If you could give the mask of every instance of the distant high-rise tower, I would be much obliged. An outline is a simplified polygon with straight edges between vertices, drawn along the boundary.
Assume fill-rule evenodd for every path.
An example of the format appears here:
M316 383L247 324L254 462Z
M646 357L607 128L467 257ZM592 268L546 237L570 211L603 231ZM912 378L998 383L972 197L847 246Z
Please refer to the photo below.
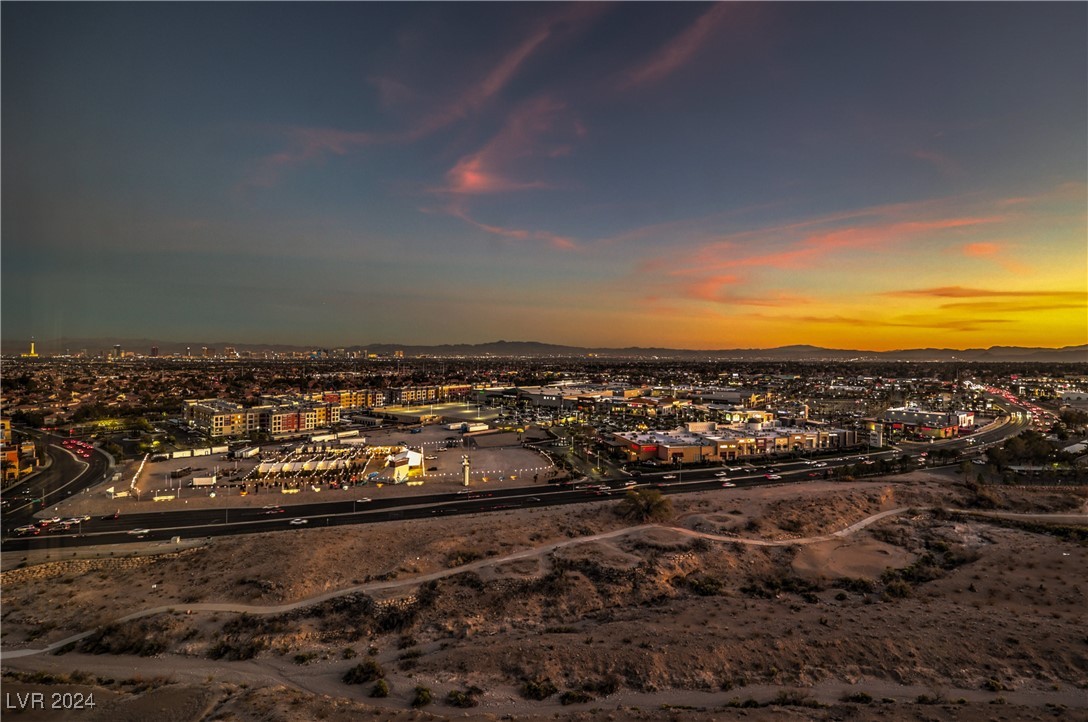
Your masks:
M122 348L120 344L115 344L113 351L113 357L116 359L120 359L122 355Z
M153 357L158 357L159 355L159 347L155 346L151 346L150 356Z
M22 357L27 358L37 358L38 355L35 350L35 342L33 336L30 341L29 352L26 354L22 354Z

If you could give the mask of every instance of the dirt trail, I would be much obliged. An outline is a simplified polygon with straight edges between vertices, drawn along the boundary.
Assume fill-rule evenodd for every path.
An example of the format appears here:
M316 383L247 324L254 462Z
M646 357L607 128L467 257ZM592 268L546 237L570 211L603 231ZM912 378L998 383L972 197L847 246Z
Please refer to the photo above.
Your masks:
M113 623L121 623L178 610L183 606L187 613L205 612L262 615L275 615L318 604L331 599L352 594L368 594L406 587L413 587L427 582L524 559L541 558L560 548L633 534L653 529L671 531L684 536L756 546L775 547L813 544L844 538L888 517L901 514L909 510L906 506L872 515L833 533L802 538L779 540L767 540L718 535L665 524L647 524L559 541L497 557L487 558L449 569L445 569L408 578L369 583L343 588L282 605L251 605L232 603L197 603L186 605L164 605L141 610L116 619ZM89 630L57 641L41 649L0 650L0 661L46 653L90 636L95 630ZM1072 519L1081 524L1088 520L1085 516L1063 514L1017 515L1037 521L1068 521Z
M560 548L632 534L651 529L663 529L687 536L761 546L780 546L815 543L850 535L886 517L904 512L906 507L882 512L862 520L830 535L822 535L799 539L773 541L721 536L668 525L646 524L556 542L516 552L500 557L489 558L452 568L404 579L368 583L332 591L283 605L250 605L231 603L196 603L185 606L186 612L212 612L263 615L279 614L318 604L337 597L360 593L367 594L405 587L412 587L431 581L483 568L531 558L540 558ZM89 630L57 641L44 648L0 651L0 660L4 660L46 653L90 636L94 630ZM178 610L180 605L174 604L144 609L116 619L116 624Z

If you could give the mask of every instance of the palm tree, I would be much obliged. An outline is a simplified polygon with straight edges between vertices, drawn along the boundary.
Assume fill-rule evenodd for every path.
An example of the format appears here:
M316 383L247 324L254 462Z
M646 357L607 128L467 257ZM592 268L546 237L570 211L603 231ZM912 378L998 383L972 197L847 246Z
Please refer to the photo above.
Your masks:
M643 523L651 521L663 521L671 517L673 512L671 501L664 497L659 490L653 489L629 490L618 507L618 513L625 518Z

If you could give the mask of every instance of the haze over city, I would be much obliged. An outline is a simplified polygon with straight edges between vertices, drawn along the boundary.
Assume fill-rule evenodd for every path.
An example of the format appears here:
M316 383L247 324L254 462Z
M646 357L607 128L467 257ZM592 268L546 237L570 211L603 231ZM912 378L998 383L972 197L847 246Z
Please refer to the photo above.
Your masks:
M1086 158L1088 79L1084 3L722 4L101 4L5 3L3 12L3 333L5 339L115 337L329 345L476 343L504 338L598 347L748 348L798 344L878 350L918 347L1063 346L1087 343Z

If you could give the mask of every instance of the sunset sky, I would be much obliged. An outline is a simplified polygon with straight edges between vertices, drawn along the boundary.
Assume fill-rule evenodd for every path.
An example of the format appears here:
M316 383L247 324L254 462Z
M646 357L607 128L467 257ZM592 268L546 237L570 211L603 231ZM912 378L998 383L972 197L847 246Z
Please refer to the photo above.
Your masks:
M2 7L2 333L4 340L117 337L314 345L471 343L508 339L591 346L720 349L802 344L875 350L918 347L1059 346L1088 343L1088 8L1086 3L964 3L555 4L295 3L4 3Z

